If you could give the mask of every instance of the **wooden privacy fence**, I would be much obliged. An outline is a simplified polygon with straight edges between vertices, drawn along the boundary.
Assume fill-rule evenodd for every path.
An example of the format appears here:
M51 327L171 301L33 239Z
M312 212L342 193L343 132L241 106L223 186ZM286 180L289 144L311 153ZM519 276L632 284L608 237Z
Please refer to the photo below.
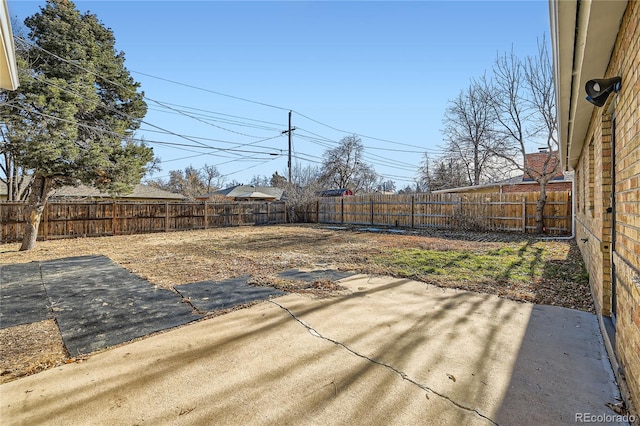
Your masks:
M89 236L121 235L210 228L215 227L286 223L286 211L284 202L244 202L222 203L196 202L173 202L169 203L147 202L114 201L112 202L52 202L47 204L40 223L38 239L50 239ZM22 202L0 202L0 243L20 241L23 237L26 214L26 204Z
M390 226L394 227L460 229L483 231L535 232L535 213L539 192L528 193L478 194L418 194L396 195L373 195L321 198L318 203L318 223ZM570 192L549 192L547 196L547 201L543 214L547 234L571 234L572 219L571 196Z
M417 228L432 228L519 232L535 232L535 210L539 192L496 194L438 194L374 195L339 197L323 197L311 204L304 215L306 221L316 219L320 223L366 225ZM287 222L287 209L284 202L235 202L231 203L181 202L162 203L152 202L112 201L106 202L49 202L43 215L39 229L39 239L50 239L89 236L124 235L244 225L279 224ZM572 234L571 194L567 192L550 192L544 211L544 221L549 235ZM26 204L21 202L0 202L0 243L21 241L24 231Z

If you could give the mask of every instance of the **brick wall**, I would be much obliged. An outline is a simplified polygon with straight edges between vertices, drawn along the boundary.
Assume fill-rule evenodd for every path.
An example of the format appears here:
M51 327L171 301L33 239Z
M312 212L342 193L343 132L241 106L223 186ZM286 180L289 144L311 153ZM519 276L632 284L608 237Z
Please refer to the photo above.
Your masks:
M505 193L520 192L536 192L540 191L540 185L536 183L537 184L519 185L513 185L503 186L501 190ZM566 192L572 190L572 183L568 181L564 181L560 182L552 182L548 183L546 188L547 192L559 191Z
M640 2L630 1L624 17L607 75L622 75L624 88L620 93L619 103L616 108L616 145L615 149L616 167L615 191L616 209L616 255L614 259L617 274L617 327L616 348L623 366L636 407L640 406L640 196L640 71Z
M613 115L607 114L608 106L615 98L611 95L608 102L603 108L594 108L591 122L576 171L576 188L578 204L576 219L576 237L589 272L592 290L599 315L612 315L612 259L615 266L616 314L616 355L625 375L631 397L636 407L640 405L640 179L640 2L630 1L625 12L608 69L605 78L620 75L622 79L622 89L619 93L615 110L615 153L613 143ZM611 205L611 192L615 189L616 226L615 231L615 253L612 249L612 214L606 211ZM612 176L612 155L615 155L615 180Z

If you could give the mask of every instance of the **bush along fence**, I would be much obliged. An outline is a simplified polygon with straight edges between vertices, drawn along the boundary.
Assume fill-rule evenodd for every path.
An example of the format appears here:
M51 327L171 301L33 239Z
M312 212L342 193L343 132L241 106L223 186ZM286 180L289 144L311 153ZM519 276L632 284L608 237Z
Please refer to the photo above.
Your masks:
M388 226L392 227L458 229L474 231L490 231L531 233L535 232L535 213L539 192L528 193L480 194L425 194L389 195L372 195L326 198L320 198L317 207L318 223ZM549 192L543 214L547 234L554 235L571 234L572 219L571 196L570 192Z
M243 202L221 203L197 202L173 202L169 203L155 202L111 201L107 202L52 202L47 204L40 223L38 238L42 240L50 239L95 236L122 235L211 228L218 227L248 225L277 224L286 223L286 210L284 202ZM22 202L0 202L0 243L22 241L27 205Z

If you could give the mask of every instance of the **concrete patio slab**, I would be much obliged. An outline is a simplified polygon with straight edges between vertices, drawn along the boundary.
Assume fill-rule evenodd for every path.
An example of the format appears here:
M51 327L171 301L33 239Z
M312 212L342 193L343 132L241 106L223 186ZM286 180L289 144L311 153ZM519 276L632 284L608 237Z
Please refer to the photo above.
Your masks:
M188 299L193 306L201 312L210 312L235 306L284 295L286 293L271 287L261 287L248 284L249 275L245 275L239 277L218 281L205 281L189 284L182 285L174 287L182 296Z
M351 294L322 298L291 294L90 356L83 363L71 364L0 385L0 416L5 424L279 424L386 425L427 424L432 425L571 424L579 413L608 416L608 424L623 424L605 404L614 403L619 395L593 315L577 311L515 302L488 295L439 288L411 280L357 275L341 281Z

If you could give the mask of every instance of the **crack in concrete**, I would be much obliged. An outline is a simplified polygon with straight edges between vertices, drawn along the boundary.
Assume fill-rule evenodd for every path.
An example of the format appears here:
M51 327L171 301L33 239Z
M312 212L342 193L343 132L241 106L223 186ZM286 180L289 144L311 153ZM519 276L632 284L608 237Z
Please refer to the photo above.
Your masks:
M332 343L343 348L354 355L380 366L389 369L405 380L425 391L430 392L443 399L460 409L473 413L482 418L488 421L495 426L499 426L498 423L489 417L479 412L477 408L468 407L433 389L426 385L422 384L411 378L407 374L393 366L384 362L373 359L356 351L343 343L323 335L295 315L291 310L272 300L268 301L272 303L288 313L292 318L308 330L308 332L314 336Z

